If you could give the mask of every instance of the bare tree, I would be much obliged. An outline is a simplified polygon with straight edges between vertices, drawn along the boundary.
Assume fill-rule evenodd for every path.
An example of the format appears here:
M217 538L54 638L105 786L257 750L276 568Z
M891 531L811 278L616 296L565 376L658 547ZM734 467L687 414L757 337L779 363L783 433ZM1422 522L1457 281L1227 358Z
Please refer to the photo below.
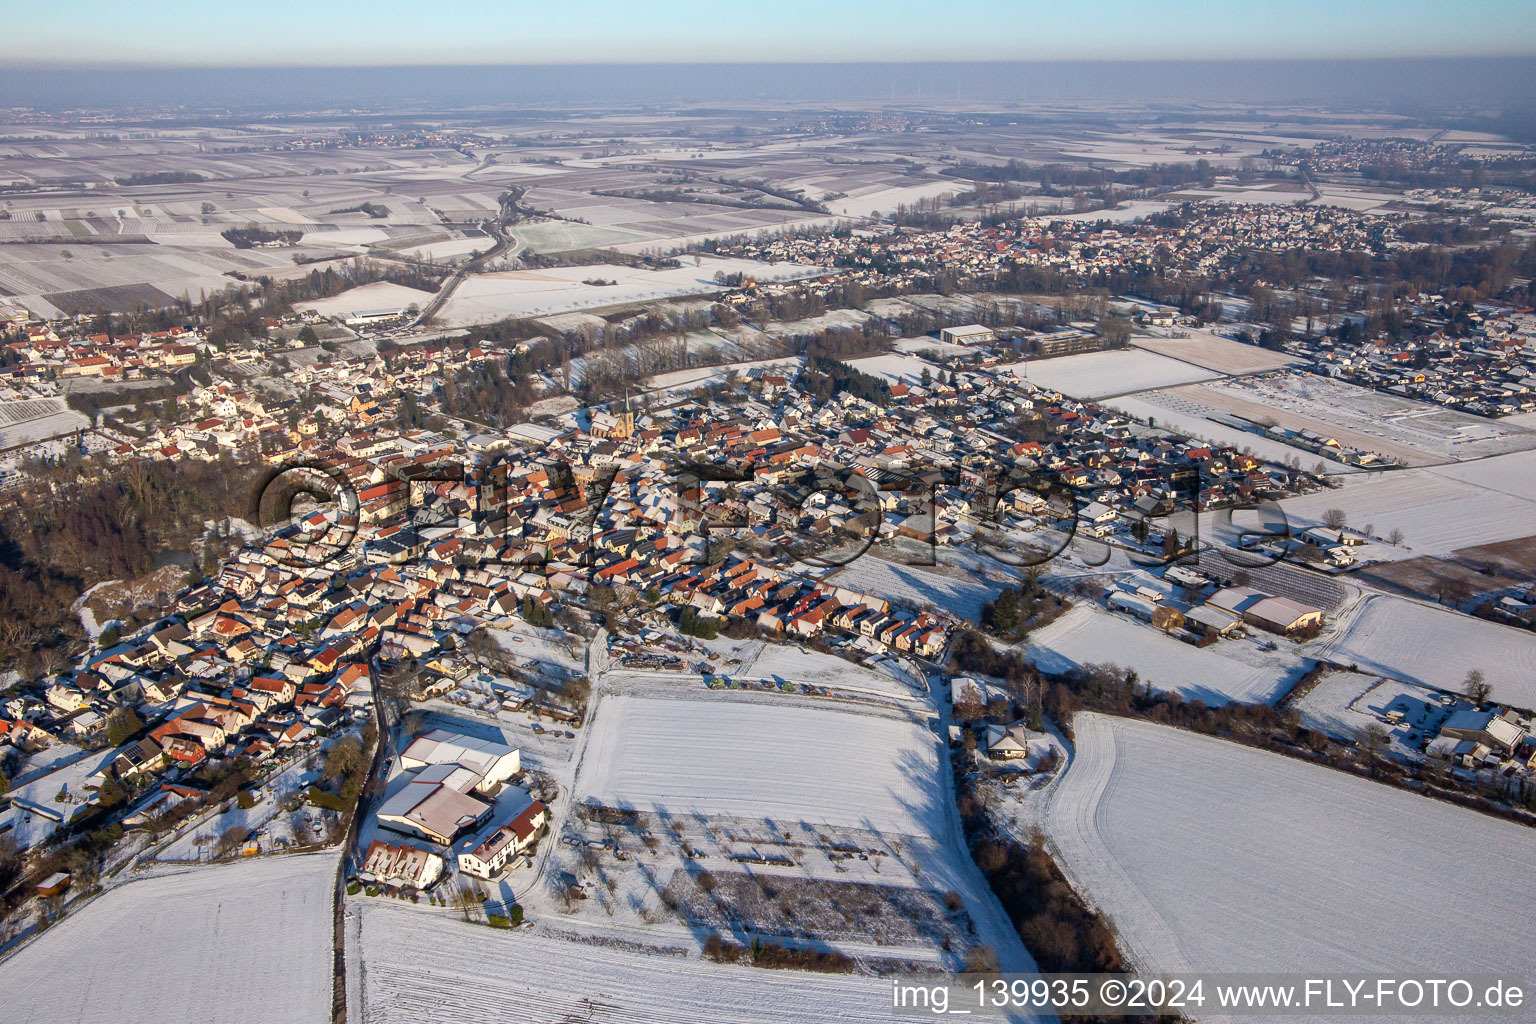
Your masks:
M1334 507L1326 510L1323 514L1322 522L1331 529L1340 529L1344 527L1347 521L1347 513L1341 508Z
M1366 764L1370 766L1373 772L1379 758L1390 742L1390 733L1379 723L1372 723L1361 728L1356 735L1356 745Z
M1491 698L1492 685L1487 681L1483 672L1479 669L1473 669L1468 672L1463 684L1463 693L1476 705L1480 707Z
M1393 528L1387 536L1388 543L1394 546L1400 545L1405 538L1402 530L1398 528Z

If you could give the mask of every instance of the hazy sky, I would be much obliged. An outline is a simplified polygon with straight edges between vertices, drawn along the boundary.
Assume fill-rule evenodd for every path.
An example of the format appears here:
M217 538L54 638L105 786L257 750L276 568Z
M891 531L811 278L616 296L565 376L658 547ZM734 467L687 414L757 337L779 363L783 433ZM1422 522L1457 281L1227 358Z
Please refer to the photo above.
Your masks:
M1104 0L1086 4L1016 0L770 0L760 3L684 0L499 0L439 0L429 3L375 0L279 0L242 4L189 0L39 2L12 2L0 46L0 62L13 66L181 66L185 67L733 61L903 61L1391 57L1536 55L1536 20L1530 0L1290 0L1284 3Z

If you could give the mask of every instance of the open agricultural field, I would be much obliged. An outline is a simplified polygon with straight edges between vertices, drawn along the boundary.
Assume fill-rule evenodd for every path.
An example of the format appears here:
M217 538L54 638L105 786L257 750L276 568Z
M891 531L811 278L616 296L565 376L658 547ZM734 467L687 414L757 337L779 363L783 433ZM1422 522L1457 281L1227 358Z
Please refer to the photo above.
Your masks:
M1199 699L1212 706L1233 701L1271 703L1286 693L1307 668L1304 659L1278 652L1263 652L1247 640L1224 641L1207 648L1195 648L1144 624L1087 604L1075 606L1061 617L1029 635L1025 651L1042 671L1059 673L1093 663L1110 663L1137 670L1142 683L1158 690L1180 693L1187 700Z
M199 239L200 244L160 244L143 237L135 245L112 241L105 244L0 245L0 295L29 309L36 316L51 318L78 313L94 313L101 309L127 309L136 303L148 306L165 305L185 294L193 300L236 283L235 272L255 276L270 268L292 265L291 256L283 250L238 250L214 232L211 240Z
M1449 466L1356 474L1341 479L1340 486L1279 502L1295 530L1319 523L1329 508L1344 510L1349 528L1384 538L1394 529L1402 530L1403 542L1395 549L1381 542L1370 545L1369 554L1373 559L1428 555L1447 556L1459 549L1531 535L1536 529L1536 500L1529 496L1536 459L1523 453L1456 467Z
M1000 365L996 368L999 372L1011 369L1035 385L1081 399L1101 398L1217 378L1220 375L1191 364L1135 348L1089 353Z
M298 303L297 308L301 310L312 310L324 317L341 317L350 312L381 309L404 309L413 304L423 306L432 300L434 293L389 282L379 281L353 288L325 298Z
M8 1019L35 1024L66 1022L116 1024L127 1019L183 1024L244 1024L254 1018L323 1024L331 1020L332 968L332 906L336 866L334 853L257 858L237 864L180 871L118 885L81 908L0 965L0 983L8 992L27 991L27 999L7 1011ZM123 970L125 950L153 950L153 970ZM41 985L39 980L67 963L67 975Z
M347 944L352 976L360 980L361 1019L376 1024L447 1024L498 1019L514 1008L516 1019L534 1024L552 1024L591 1019L627 1024L670 1024L681 1020L706 1024L771 1024L790 1020L812 1024L890 1021L890 981L878 978L776 971L767 977L758 968L710 963L678 949L647 952L594 942L567 941L541 935L474 929L470 942L463 922L380 903L360 906L349 912ZM765 984L772 983L771 998L765 997Z
M1536 853L1536 831L1297 760L1213 738L1126 719L1081 713L1074 719L1077 753L1049 802L1046 825L1063 867L1081 893L1108 914L1132 958L1146 971L1241 971L1389 972L1420 964L1444 972L1523 971L1525 949L1536 937L1536 895L1519 886L1500 886L1500 899L1488 900L1490 880L1520 877Z
M184 294L193 300L253 277L290 273L298 262L381 251L418 250L422 256L444 256L487 245L479 225L499 211L501 194L526 176L499 167L481 168L478 161L450 149L268 151L241 137L246 153L204 152L188 140L159 135L114 147L73 140L52 144L21 144L6 164L41 183L62 182L93 186L14 197L8 205L9 218L0 222L0 263L0 293L45 317L168 304ZM300 234L271 248L237 249L221 232L252 227ZM207 180L168 184L131 184L130 175L163 173L171 167Z
M1229 339L1210 331L1180 328L1179 333L1185 337L1165 337L1133 335L1131 341L1132 346L1186 362L1227 375L1249 374L1299 364L1300 360L1295 357Z
M497 272L472 276L461 284L439 314L443 323L454 326L491 321L508 317L556 313L570 310L623 305L644 300L720 292L723 287L714 281L715 272L745 272L767 281L815 275L820 269L796 264L767 265L744 260L710 259L672 269L652 270L605 264ZM588 285L585 281L598 279L617 283L609 285Z
M1343 445L1378 452L1409 466L1468 460L1536 448L1536 431L1365 388L1306 372L1276 372L1196 387L1199 400L1249 419L1271 421L1292 429L1307 429L1339 439Z
M673 816L701 814L806 821L865 828L890 834L935 835L945 831L935 738L926 728L909 721L796 706L776 706L719 700L654 699L620 696L604 700L588 728L592 731L573 791L575 798Z
M1336 663L1442 689L1459 691L1470 668L1482 669L1493 688L1493 699L1526 708L1536 708L1536 634L1391 595L1371 594L1341 615L1334 634L1323 645L1318 655Z

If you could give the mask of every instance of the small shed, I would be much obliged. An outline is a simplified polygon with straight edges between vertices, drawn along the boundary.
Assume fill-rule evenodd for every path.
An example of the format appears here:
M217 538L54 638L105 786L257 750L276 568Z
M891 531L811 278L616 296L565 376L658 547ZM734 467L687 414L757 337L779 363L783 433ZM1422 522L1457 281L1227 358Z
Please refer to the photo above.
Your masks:
M72 876L64 872L55 872L38 884L37 891L40 896L51 896L59 894L68 889L72 881Z

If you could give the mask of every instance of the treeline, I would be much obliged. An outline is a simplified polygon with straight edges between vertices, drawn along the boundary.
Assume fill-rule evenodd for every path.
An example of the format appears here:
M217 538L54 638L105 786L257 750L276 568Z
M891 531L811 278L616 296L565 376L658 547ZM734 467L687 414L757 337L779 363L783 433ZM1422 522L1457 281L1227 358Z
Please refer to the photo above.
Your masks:
M210 342L226 342L251 337L265 337L267 330L264 321L291 313L295 303L333 296L354 287L384 281L434 294L450 271L445 267L379 261L358 257L350 261L314 268L306 276L278 281L266 276L194 299L185 294L169 306L154 309L98 314L93 323L94 333L133 333L205 325Z
M249 225L244 227L227 229L221 232L221 236L232 243L236 248L249 249L256 245L278 241L295 244L302 238L303 232L299 230L285 230L275 231L255 225Z
M1401 162L1386 160L1359 168L1360 175L1367 180L1385 182L1412 188L1436 189L1497 187L1536 190L1536 162L1526 159L1504 159L1484 162L1468 159L1458 164L1433 167L1410 167Z
M86 586L105 579L131 579L150 571L160 554L187 549L203 534L207 520L250 516L260 469L230 462L131 462L117 468L109 478L97 466L77 458L61 466L28 465L32 483L8 495L10 507L0 510L0 660L20 656L29 670L47 666L60 646L79 634L71 606Z
M208 180L204 175L186 171L159 171L157 172L141 172L114 179L119 186L161 185L199 183Z
M848 364L832 358L812 353L807 356L799 381L799 389L818 402L826 402L835 395L847 394L883 407L891 400L890 386L884 379L863 373Z
M365 202L356 206L328 211L330 215L354 213L362 213L372 218L381 219L388 216L388 208L371 202Z
M1215 169L1209 161L1202 159L1194 163L1154 164L1146 167L1110 169L1069 164L1052 164L1034 165L1012 160L1004 164L980 164L968 161L951 165L946 171L955 176L979 182L1038 182L1041 190L1049 195L1056 186L1079 189L1104 189L1118 184L1139 187L1173 187L1194 183L1209 185L1215 182Z
M442 383L440 405L444 414L503 427L524 421L528 407L538 398L529 374L507 374L496 361L485 360L464 367Z

